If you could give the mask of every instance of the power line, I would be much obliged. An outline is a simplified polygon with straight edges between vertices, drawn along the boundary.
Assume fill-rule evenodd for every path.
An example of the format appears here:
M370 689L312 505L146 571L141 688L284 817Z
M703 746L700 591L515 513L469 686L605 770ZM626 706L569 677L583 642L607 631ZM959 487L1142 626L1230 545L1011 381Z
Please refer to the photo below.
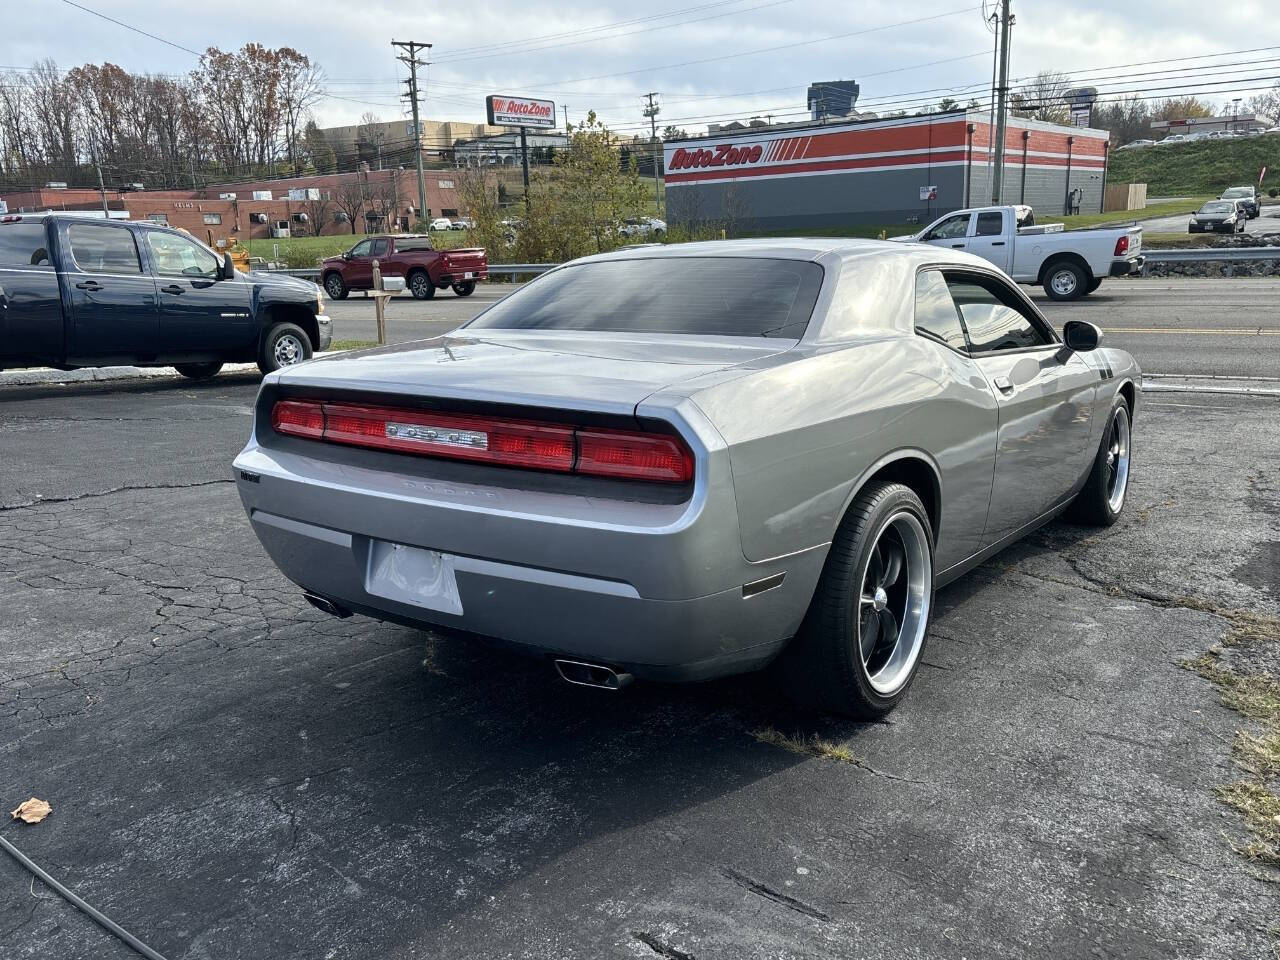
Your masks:
M191 54L198 57L203 55L199 52L177 43L148 32L130 24L84 6L71 0L62 0L62 2L82 11L174 48Z

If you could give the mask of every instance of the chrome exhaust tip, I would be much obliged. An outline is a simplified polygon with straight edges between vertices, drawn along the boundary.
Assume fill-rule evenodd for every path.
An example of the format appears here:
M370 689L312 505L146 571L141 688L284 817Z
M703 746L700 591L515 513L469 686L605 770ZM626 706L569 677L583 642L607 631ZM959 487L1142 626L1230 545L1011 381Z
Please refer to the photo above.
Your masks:
M344 619L352 616L352 612L331 600L304 590L304 599L312 606L319 610L332 616Z
M631 683L634 678L630 673L616 671L604 665L575 661L557 659L553 661L561 678L571 684L615 691L619 690Z

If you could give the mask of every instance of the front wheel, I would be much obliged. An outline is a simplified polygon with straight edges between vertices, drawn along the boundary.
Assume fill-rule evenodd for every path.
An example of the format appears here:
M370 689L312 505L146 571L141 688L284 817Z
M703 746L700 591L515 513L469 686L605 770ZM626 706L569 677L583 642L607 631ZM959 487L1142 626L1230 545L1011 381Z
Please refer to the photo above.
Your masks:
M1131 452L1131 417L1128 405L1123 396L1117 396L1113 402L1099 448L1086 484L1071 505L1070 512L1073 519L1083 524L1095 526L1110 526L1116 522L1123 508L1127 493Z
M1046 293L1051 299L1058 301L1068 301L1077 299L1083 295L1085 287L1089 279L1083 269L1078 264L1068 261L1060 261L1049 266L1044 276L1043 286Z
M408 285L411 293L415 299L424 300L433 298L435 293L435 287L426 271L418 270L410 274L408 278Z
M223 362L209 362L185 363L174 365L177 372L188 379L201 380L213 377L221 370Z
M330 273L324 279L324 289L331 299L338 300L343 300L347 298L348 294L348 289L341 275L337 273Z
M462 297L470 296L475 290L476 283L472 280L455 283L452 288L457 296Z
M258 361L259 369L265 374L303 361L311 357L313 349L310 338L303 329L293 323L278 323L271 327L263 339Z
M933 536L928 515L917 494L900 483L874 483L861 492L848 511L834 539L818 585L800 630L779 659L779 671L789 693L803 704L827 711L870 720L885 715L904 697L922 658L932 608L933 588Z

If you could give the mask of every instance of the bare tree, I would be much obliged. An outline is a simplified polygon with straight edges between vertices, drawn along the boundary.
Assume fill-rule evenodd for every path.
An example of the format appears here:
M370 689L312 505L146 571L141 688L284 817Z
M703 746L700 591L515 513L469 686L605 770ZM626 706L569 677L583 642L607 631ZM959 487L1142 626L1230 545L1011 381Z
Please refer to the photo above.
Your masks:
M280 105L280 116L285 147L295 176L302 173L302 130L311 108L321 97L323 90L323 72L304 55L290 48L279 50L278 74Z
M1067 96L1070 86L1066 75L1056 71L1041 70L1033 79L1013 93L1011 97L1013 112L1019 116L1051 123L1066 123L1069 119Z
M329 212L331 207L330 192L325 190L320 190L318 199L308 199L304 205L312 227L313 235L320 236L323 228L329 221Z
M361 173L341 179L338 187L331 192L331 199L338 209L348 217L352 234L357 233L357 223L367 204L367 196Z
M361 116L356 138L357 157L361 160L376 164L377 170L382 168L382 149L386 134L385 126L379 117L371 111L367 111Z

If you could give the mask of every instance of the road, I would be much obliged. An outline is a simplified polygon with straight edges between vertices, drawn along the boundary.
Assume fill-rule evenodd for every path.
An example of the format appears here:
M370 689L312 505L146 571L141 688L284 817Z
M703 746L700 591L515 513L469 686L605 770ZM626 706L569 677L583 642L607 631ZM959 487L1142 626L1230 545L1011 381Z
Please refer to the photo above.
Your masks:
M1263 203L1259 217L1247 222L1245 232L1252 234L1267 234L1280 233L1280 205ZM1139 221L1145 232L1187 233L1188 228L1189 214L1178 214L1180 215L1155 218ZM1189 203L1187 209L1192 209Z
M1280 898L1275 871L1232 852L1248 839L1238 817L1215 799L1214 788L1243 776L1230 755L1239 721L1206 680L1179 665L1211 648L1229 626L1221 610L1251 610L1258 630L1276 630L1280 476L1280 403L1269 399L1150 396L1136 418L1134 482L1122 521L1103 532L1055 523L939 593L925 664L909 696L888 722L861 726L791 710L761 676L683 687L638 683L616 696L561 685L545 663L496 652L465 636L320 615L273 567L251 532L229 478L229 462L246 437L257 377L228 375L200 385L175 379L0 389L0 793L11 806L33 794L52 803L53 815L37 827L5 822L4 835L87 900L169 958L435 958L793 960L1260 957L1269 954ZM130 960L132 954L0 854L0 955L7 960ZM854 762L794 753L756 738L764 729L837 743ZM1227 647L1222 663L1254 649Z
M1039 287L1024 288L1058 327L1075 317L1093 322L1104 330L1107 342L1133 352L1147 373L1258 377L1280 377L1280 278L1222 279L1147 279L1107 280L1094 294L1073 303L1051 302ZM443 293L430 301L416 301L406 297L393 298L388 307L388 336L392 342L421 339L449 331L516 288L514 284L481 285L469 299ZM326 309L334 319L335 339L372 340L376 335L372 301L355 296L345 301L327 303Z

